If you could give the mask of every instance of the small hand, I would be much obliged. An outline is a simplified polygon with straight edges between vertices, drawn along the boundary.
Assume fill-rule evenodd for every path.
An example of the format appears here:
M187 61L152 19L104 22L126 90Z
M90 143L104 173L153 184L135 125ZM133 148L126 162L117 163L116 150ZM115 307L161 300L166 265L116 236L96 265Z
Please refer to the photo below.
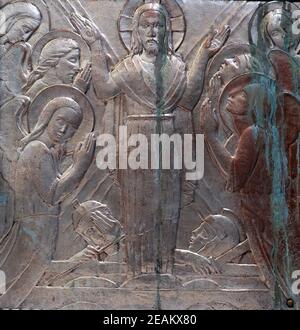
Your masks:
M201 109L200 118L200 127L203 132L208 135L216 133L219 127L218 119L217 117L216 110L212 108L212 106L211 102L209 98L206 98L202 105Z
M91 134L88 134L84 141L79 143L75 149L73 158L75 166L86 168L90 165L95 149L96 141L94 133L89 133Z
M209 82L209 96L211 97L218 94L220 91L222 87L223 81L222 83L222 78L220 72L216 72L212 77Z
M84 66L80 73L77 75L73 84L73 86L77 88L82 92L85 94L87 92L91 79L91 63L89 62L87 62Z
M99 249L100 248L89 245L83 250L82 259L87 261L91 260L95 260L98 261L99 259Z
M231 31L229 26L227 25L226 25L221 29L220 33L218 30L216 30L211 34L208 36L205 42L205 47L208 49L209 53L210 56L214 56L222 47L225 43L229 37Z
M212 258L207 258L200 255L198 255L197 258L193 264L192 265L194 271L203 276L205 276L215 274L219 274L220 272L219 266L216 261Z
M108 255L104 252L102 252L100 253L101 248L99 246L95 247L95 246L88 245L87 247L77 254L70 259L71 262L80 262L84 263L92 261L92 260L97 261L104 261Z
M77 30L78 32L86 42L90 45L92 45L96 40L100 40L101 38L101 34L97 26L90 20L84 17L77 13L73 12L71 15L70 20L73 25Z

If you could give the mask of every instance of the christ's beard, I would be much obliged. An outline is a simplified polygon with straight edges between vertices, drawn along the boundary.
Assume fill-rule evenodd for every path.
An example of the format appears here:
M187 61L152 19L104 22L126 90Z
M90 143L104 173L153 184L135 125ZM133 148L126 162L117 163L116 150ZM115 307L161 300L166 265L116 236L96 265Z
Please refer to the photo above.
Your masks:
M146 49L146 53L151 56L157 56L159 52L159 48L157 44L149 46Z

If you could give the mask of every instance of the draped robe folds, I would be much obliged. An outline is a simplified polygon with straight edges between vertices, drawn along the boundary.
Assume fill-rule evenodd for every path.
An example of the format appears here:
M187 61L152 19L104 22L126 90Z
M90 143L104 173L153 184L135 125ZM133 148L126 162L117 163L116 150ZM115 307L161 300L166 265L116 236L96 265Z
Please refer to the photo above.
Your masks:
M172 272L180 211L180 202L181 170L152 170L150 166L151 162L150 150L148 152L148 169L133 170L129 168L118 172L121 189L121 204L123 225L126 233L126 249L129 272L135 274L155 272ZM127 125L128 138L133 134L142 134L147 137L149 148L151 143L151 134L160 134L164 133L170 136L175 133L182 133L190 127L191 113L180 110L178 106L186 87L187 81L185 63L178 57L172 54L166 57L159 73L155 74L154 64L144 62L139 55L127 57L115 67L111 74L112 78L121 92L114 106L117 119L114 123L114 127L117 132L119 125Z
M11 46L7 49L2 45L0 45L0 88L1 92L0 97L0 107L3 107L8 101L13 99L16 96L21 94L22 88L26 81L28 73L29 60L31 55L31 48L29 44L20 42Z
M17 127L16 114L24 103L24 96L22 96L22 86L26 83L26 79L28 72L28 67L31 54L31 48L29 44L22 42L8 46L0 45L0 132L0 197L2 202L0 202L0 237L11 227L14 216L14 175L15 165L18 155L17 150L18 146L18 142L23 136Z
M54 201L55 190L59 179L59 175L55 153L44 144L38 141L34 141L29 143L21 153L17 164L16 173L16 185L15 189L16 197L16 212L14 224L9 232L0 241L0 269L6 274L6 293L0 297L0 308L18 308L30 293L41 277L47 268L51 261L55 250L55 245L57 234L59 211L59 203Z
M238 147L233 160L227 185L228 190L235 192L238 191L241 193L241 204L244 226L255 261L260 268L265 283L272 291L278 284L284 296L289 297L289 286L286 280L286 274L287 268L285 259L287 251L283 229L278 230L276 235L276 220L272 211L272 179L267 166L267 152L266 139L264 129L253 126L246 129L241 136ZM282 191L282 199L286 192ZM290 227L287 231L292 230ZM279 220L284 222L284 219Z

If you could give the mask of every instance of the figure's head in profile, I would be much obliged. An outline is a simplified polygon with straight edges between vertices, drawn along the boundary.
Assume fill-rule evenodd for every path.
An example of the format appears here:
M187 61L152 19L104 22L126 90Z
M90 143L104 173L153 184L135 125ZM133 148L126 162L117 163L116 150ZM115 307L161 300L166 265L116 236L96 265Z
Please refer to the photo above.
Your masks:
M81 53L80 48L77 42L72 39L66 38L58 38L50 41L46 44L42 50L37 66L31 74L30 74L26 88L31 87L37 80L42 79L46 81L51 81L57 84L72 84L80 68L80 59Z
M157 56L159 52L165 53L173 53L173 46L171 38L171 22L167 11L162 5L158 4L148 3L138 8L135 13L133 20L132 51L134 55L141 54L145 51L149 55Z
M0 13L1 17L0 28L0 44L14 44L20 42L26 42L31 36L38 28L41 22L42 16L38 8L31 3L19 2L8 4L0 9Z
M247 74L243 74L232 79L226 84L220 96L219 103L219 112L222 120L226 127L231 131L241 135L245 129L253 124L253 120L249 106L250 99L252 96L251 89L249 86L251 82L251 77Z
M74 135L83 120L83 116L81 108L77 102L67 97L58 97L49 102L42 111L32 132L22 140L24 146L34 140L43 138L43 140L47 141L52 145L62 145L69 141Z
M193 252L197 253L206 257L217 257L228 251L234 247L239 244L241 238L239 230L237 226L234 221L225 216L221 215L211 215L204 219L204 220L200 226L193 231L190 241L189 249Z
M247 113L249 105L248 98L251 95L248 95L249 92L247 88L248 84L247 81L243 80L245 81L231 81L229 86L229 83L227 87L228 95L226 105L226 111L227 111L232 114L237 115L244 115Z
M281 9L278 9L271 11L262 19L261 24L261 30L262 38L268 48L278 48L286 50L289 50L295 41L292 32L292 26L293 22L291 18L291 14L287 10Z
M252 67L251 62L251 55L249 54L244 53L244 54L235 55L229 58L225 58L216 75L220 75L219 76L223 85L225 84L231 79L236 76L250 71Z
M219 101L219 111L224 124L228 127L226 123L229 114L233 123L235 131L241 135L244 130L251 125L255 124L261 127L265 127L269 113L268 88L272 89L272 80L266 76L258 73L249 73L240 75L230 80L221 93Z
M89 245L103 247L115 241L121 237L122 227L120 223L112 214L109 208L104 204L94 201L87 201L81 204L77 201L73 201L73 205L75 209L72 216L73 220L73 225L75 232L81 236Z
M209 82L209 89L212 93L216 102L221 91L223 87L230 81L234 78L240 75L251 72L261 72L260 64L256 57L252 56L250 49L249 44L246 44L238 42L233 42L223 47L221 51L214 57L210 63L207 71L207 75Z

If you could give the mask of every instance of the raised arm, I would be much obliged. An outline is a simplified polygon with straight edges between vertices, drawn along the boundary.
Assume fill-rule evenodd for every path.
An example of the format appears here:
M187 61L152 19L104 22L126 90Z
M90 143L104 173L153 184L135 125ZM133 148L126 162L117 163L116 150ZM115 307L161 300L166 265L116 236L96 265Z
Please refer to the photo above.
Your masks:
M199 48L194 59L192 61L189 66L187 78L187 86L186 91L181 102L181 105L188 109L192 110L198 102L202 94L206 69L209 60L213 56L218 52L228 39L230 32L229 26L224 26L219 33L216 29L214 32L204 39Z
M108 68L107 57L103 50L100 39L91 45L92 57L92 78L94 82L95 89L97 97L104 100L115 96L121 92L111 77L110 72Z
M94 85L95 90L97 98L104 100L116 96L120 92L118 88L112 79L110 73L108 63L107 55L104 48L102 40L102 36L97 26L90 20L76 13L72 13L70 20L82 37L87 43L90 47L92 56L92 78Z

